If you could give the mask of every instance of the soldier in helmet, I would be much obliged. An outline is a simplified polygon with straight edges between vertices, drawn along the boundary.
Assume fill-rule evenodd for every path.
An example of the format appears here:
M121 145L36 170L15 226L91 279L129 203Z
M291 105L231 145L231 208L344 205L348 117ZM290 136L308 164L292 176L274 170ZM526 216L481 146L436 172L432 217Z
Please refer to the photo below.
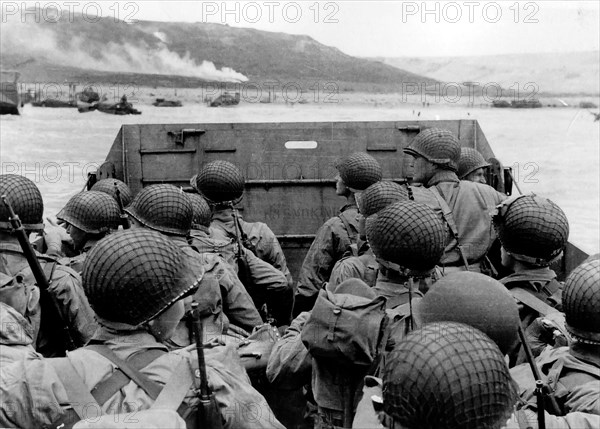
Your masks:
M238 244L232 241L218 240L209 236L209 229L211 222L212 212L209 205L203 197L197 194L187 194L193 204L194 217L190 234L190 243L195 250L202 254L217 256L229 265L237 274L239 267L235 260L237 252L241 251L247 267L247 272L251 285L248 291L257 309L266 304L270 310L270 314L277 326L288 325L290 320L293 302L293 293L288 287L287 280L283 273L264 261L255 256L251 251L243 247L239 249Z
M242 199L245 185L245 180L240 170L232 163L222 160L218 160L206 164L198 174L193 177L190 182L205 198L211 205L213 212L210 233L211 237L222 240L229 240L234 239L253 252L257 257L270 264L286 276L289 288L293 289L293 281L282 249L274 233L265 223L244 221L232 207Z
M365 223L368 218L389 205L396 202L409 199L407 188L401 186L396 183L389 181L379 181L369 187L356 197L359 212L358 217L358 223L359 235L362 242L363 251L357 256L346 256L336 263L332 271L329 281L330 286L334 286L349 278L358 278L364 281L370 286L374 286L376 281L379 268L375 257L367 242L366 237Z
M566 320L566 328L572 340L568 347L548 348L535 360L556 399L560 409L558 414L571 423L568 427L597 427L600 423L600 397L597 392L600 385L600 261L596 259L584 263L573 270L567 279L562 294L562 302ZM534 392L535 382L527 363L514 368L510 371L520 387L520 394L525 402L524 410L529 411L537 408ZM597 423L591 425L584 424L585 420L576 420L587 416L578 415L578 413L588 413L596 416L590 418ZM528 413L530 420L535 413Z
M461 147L461 154L458 166L458 172L457 174L459 179L479 183L486 184L486 170L490 165L476 149L465 147Z
M86 253L101 239L111 231L118 229L120 222L120 212L117 202L105 193L96 191L80 192L72 197L58 214L57 218L65 223L67 231L72 239L74 249L80 252L80 255L70 258L64 258L60 260L61 264L68 266L77 272L81 273Z
M424 203L441 212L449 228L450 238L440 264L445 271L462 270L479 271L481 263L496 238L489 212L506 197L490 187L479 183L459 180L457 173L461 152L460 143L450 131L436 128L430 128L420 132L404 151L414 158L413 181L422 184L427 190L414 193L415 201Z
M419 330L413 332L395 346L394 350L387 356L382 375L383 381L382 397L374 400L384 427L388 428L427 429L490 428L499 429L505 426L513 411L517 396L513 382L501 352L493 341L480 331L470 326L458 323L445 322L430 324Z
M537 318L548 314L561 307L561 285L556 280L556 274L548 266L560 257L568 239L569 225L565 214L556 204L545 198L534 195L527 195L509 199L499 205L493 217L493 223L502 245L501 253L503 265L514 272L500 280L520 303L520 315L523 327L527 332ZM521 363L525 361L524 351L517 349L511 355L511 364Z
M49 291L39 291L40 299L34 307L24 315L34 326L36 350L45 356L60 356L65 354L66 345L62 336L63 328L67 326L75 347L85 344L97 327L93 313L81 288L81 279L76 272L57 263L56 259L37 253L38 260L50 284ZM20 218L27 233L44 230L42 221L43 211L43 201L37 186L30 180L21 176L8 174L0 176L0 195L6 195L15 212ZM27 260L9 221L9 213L4 204L0 204L0 272L19 283L26 285L22 290L29 290L36 282ZM60 314L57 313L51 300L55 301Z
M198 362L195 350L184 349L170 353L162 343L173 335L184 312L183 298L194 293L201 285L203 269L199 262L183 256L182 249L163 235L151 230L133 229L112 234L93 247L84 263L83 287L102 327L87 346L72 352L65 359L31 359L21 363L28 383L6 383L3 376L0 386L3 396L0 424L4 427L58 427L78 419L93 421L101 414L122 414L114 419L133 418L136 412L148 409L161 399L160 393L166 389L167 408L178 411L191 428L199 411ZM210 348L205 351L208 382L214 393L223 428L281 428L263 397L251 386L232 346ZM198 312L212 312L211 304L199 300ZM245 407L257 407L262 411L248 419Z
M90 190L93 191L102 192L107 194L114 198L117 202L117 189L119 192L119 196L121 200L123 206L126 207L130 204L133 198L132 193L128 185L121 181L117 179L111 178L106 179L102 179L98 181L92 186Z
M336 179L336 194L346 198L346 203L340 210L340 214L328 220L317 232L314 240L306 255L301 268L294 304L294 315L310 310L314 304L318 293L329 279L334 266L345 254L356 254L358 235L357 209L355 197L356 193L381 180L382 176L381 166L374 158L364 152L356 152L338 161L336 165L338 172Z
M426 284L435 278L434 268L439 261L443 254L446 240L446 229L442 222L432 209L425 205L411 201L400 201L387 207L368 219L366 226L368 240L380 266L379 274L374 288L377 294L387 298L387 309L402 307L402 315L405 316L412 298L422 296L419 289L427 289L420 284Z
M212 333L218 336L227 333L226 319L237 326L247 330L251 330L263 322L249 295L227 264L219 256L206 253L200 254L188 244L187 237L191 229L194 214L192 204L188 196L175 186L163 184L149 186L141 190L126 209L132 220L132 227L143 227L158 231L166 235L179 246L186 257L200 262L204 270L203 285L199 290L197 299L206 301L210 299L213 305L213 319L210 329ZM173 340L175 346L183 346L190 344L183 321Z

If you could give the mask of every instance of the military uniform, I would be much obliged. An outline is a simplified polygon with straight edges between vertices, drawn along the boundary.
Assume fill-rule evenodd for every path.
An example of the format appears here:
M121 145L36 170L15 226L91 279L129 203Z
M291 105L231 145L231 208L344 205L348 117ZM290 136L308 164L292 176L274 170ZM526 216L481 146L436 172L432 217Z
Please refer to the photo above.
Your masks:
M80 275L83 269L83 264L85 260L87 253L99 240L88 240L82 249L81 248L80 254L72 257L63 257L57 260L60 264L69 268L76 272Z
M194 209L194 217L190 234L189 241L194 249L204 256L207 260L216 258L220 260L219 264L227 263L220 272L231 271L233 275L229 276L231 283L239 283L252 298L252 307L261 308L266 304L270 313L270 317L274 318L278 325L287 325L290 320L293 302L293 290L282 272L271 265L255 256L251 251L243 247L241 250L247 272L242 273L242 277L247 276L248 285L241 284L237 277L239 268L237 258L239 252L238 245L233 239L225 240L212 239L208 234L212 216L210 208L204 198L196 194L188 194ZM222 293L226 294L232 287L222 287ZM237 304L226 305L226 311ZM243 307L248 304L239 302L238 307Z
M600 397L598 393L600 383L600 261L596 259L585 262L573 270L566 281L562 296L567 330L572 337L570 347L548 348L535 360L560 409L551 412L568 418L570 413L579 412L600 415ZM513 376L519 384L521 396L527 404L526 408L535 410L537 407L534 394L535 382L525 363L512 369Z
M428 195L415 194L415 201L435 206L440 210L450 230L450 240L447 244L445 253L440 262L440 266L464 270L464 262L460 253L459 244L471 271L478 271L481 262L491 247L496 237L491 221L490 212L506 197L488 186L480 183L461 181L456 174L461 154L460 144L454 135L447 130L432 128L420 132L404 152L416 158L422 158L438 167L436 172L429 177L424 178L423 185L432 192Z
M41 299L35 312L41 314L40 328L36 340L36 350L46 356L57 356L64 355L66 347L62 334L64 326L68 327L72 339L76 347L85 344L94 333L97 328L94 314L82 289L80 276L69 268L62 266L53 258L37 254L41 267L49 282L49 291L41 293ZM13 175L0 175L0 193L7 194L8 199L16 213L20 218L26 230L43 230L42 218L43 208L42 197L34 183L25 177ZM36 281L16 237L11 232L11 227L8 221L8 210L0 203L0 234L7 236L0 244L0 272L11 277L23 274L23 283L34 285ZM55 300L64 320L59 320L53 309L51 299Z
M379 268L375 256L369 248L367 251L359 256L347 256L336 263L332 271L329 281L330 285L335 286L348 279L353 278L357 278L362 280L370 286L374 286L377 279Z
M136 412L150 408L154 404L156 393L150 393L150 387L160 392L169 386L175 387L184 394L178 412L190 423L194 421L198 405L197 381L194 370L199 363L189 350L170 352L154 337L163 334L150 323L198 287L197 270L191 267L192 261L181 262L181 251L173 244L156 232L137 229L113 234L93 248L83 270L86 292L103 326L88 346L70 353L67 358L43 360L32 358L20 361L20 371L28 382L10 385L6 392L13 410L25 410L31 403L44 405L35 416L35 424L27 419L29 413L6 412L0 418L21 427L39 426L39 423L58 425L57 417L64 418L71 412L66 405L73 404L74 410L83 398L75 396L77 383L90 392L93 400L100 404L98 409L93 402L86 404L89 419L93 419L98 411L114 415L115 419L133 418ZM224 427L231 428L284 428L273 415L264 398L252 388L232 346L206 350L206 366L208 377ZM142 378L134 381L127 377L113 388L108 382L118 374L112 353L133 366L135 358L146 360L139 371ZM141 379L145 388L140 387Z

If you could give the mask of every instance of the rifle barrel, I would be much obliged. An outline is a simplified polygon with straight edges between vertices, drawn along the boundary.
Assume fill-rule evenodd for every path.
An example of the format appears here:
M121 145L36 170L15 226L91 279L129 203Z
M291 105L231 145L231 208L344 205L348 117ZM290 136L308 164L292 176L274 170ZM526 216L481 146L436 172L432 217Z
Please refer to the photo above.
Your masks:
M198 303L194 301L191 306L192 310L192 320L196 344L196 348L198 359L198 364L200 375L200 391L201 399L206 400L210 398L210 392L206 370L206 365L204 353L203 336L203 326L198 309Z

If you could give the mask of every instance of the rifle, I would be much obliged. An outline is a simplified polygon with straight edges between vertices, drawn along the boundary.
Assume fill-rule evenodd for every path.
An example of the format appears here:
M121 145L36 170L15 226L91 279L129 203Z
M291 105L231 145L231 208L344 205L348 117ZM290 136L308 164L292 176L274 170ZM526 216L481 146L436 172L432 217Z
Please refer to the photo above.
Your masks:
M223 424L220 412L215 397L208 384L204 351L203 327L198 308L198 304L195 300L191 305L191 320L193 335L195 339L198 362L198 371L197 375L200 379L200 383L199 387L196 391L200 400L197 416L196 427L199 428L223 429Z
M65 346L67 350L74 350L76 347L69 331L69 327L58 303L53 295L49 291L50 284L44 273L26 232L18 216L14 211L11 204L6 195L2 195L1 198L9 213L9 220L13 228L20 245L23 253L26 258L40 291L48 297L51 306L48 310L53 313L61 323L63 329L62 333Z
M555 398L551 393L547 384L545 384L543 380L534 358L530 347L526 339L525 333L520 323L519 324L518 331L521 342L525 352L526 357L536 381L536 388L535 392L537 401L538 425L539 429L546 429L544 411L545 413L546 398L547 398L553 415L561 415L560 408Z
M114 182L115 192L116 199L119 207L120 212L121 222L123 229L129 229L131 226L130 221L128 216L124 210L124 207L122 202L120 190L118 188L117 182Z

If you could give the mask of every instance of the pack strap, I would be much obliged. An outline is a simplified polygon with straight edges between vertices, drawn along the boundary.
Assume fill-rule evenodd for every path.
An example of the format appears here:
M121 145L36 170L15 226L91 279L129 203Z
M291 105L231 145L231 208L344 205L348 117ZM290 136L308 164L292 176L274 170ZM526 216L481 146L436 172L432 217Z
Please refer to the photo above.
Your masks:
M454 219L453 213L449 206L445 200L441 195L439 191L435 185L429 188L432 192L439 204L442 209L442 215L452 234L457 243L457 248L460 256L465 267L468 272L469 270L469 264L467 259L464 253L460 242L460 238L458 233L458 229Z
M87 349L92 350L109 360L119 368L129 379L133 381L149 396L154 400L157 398L162 388L159 384L151 380L145 375L141 373L119 357L108 347L102 344L92 344L85 347Z
M509 291L513 297L528 307L545 316L553 312L557 312L557 310L544 302L525 289L519 287L516 287L509 289Z
M343 212L338 215L338 217L342 222L346 231L348 234L351 244L357 243L358 232L353 228L345 214L347 212ZM354 254L354 250L353 252L353 256L355 256L358 254ZM356 249L356 253L358 253L358 249Z
M92 390L91 393L99 404L104 404L121 389L127 385L132 380L120 368L110 376L110 377L96 385ZM128 365L129 365L135 370L139 371L147 366L158 358L166 353L166 351L159 349L151 349L136 353L126 360Z
M84 420L93 417L89 414L94 412L89 410L98 410L98 416L103 414L100 406L90 392L68 357L61 358L47 359L46 361L53 367L64 387L67 394L67 400L73 411L76 413L79 420ZM67 410L65 415L59 420L62 422L72 420L73 418L71 410Z
M153 409L170 409L177 410L180 406L192 386L194 378L194 374L191 372L191 368L188 360L184 359L176 367L169 380L160 393L151 407Z

